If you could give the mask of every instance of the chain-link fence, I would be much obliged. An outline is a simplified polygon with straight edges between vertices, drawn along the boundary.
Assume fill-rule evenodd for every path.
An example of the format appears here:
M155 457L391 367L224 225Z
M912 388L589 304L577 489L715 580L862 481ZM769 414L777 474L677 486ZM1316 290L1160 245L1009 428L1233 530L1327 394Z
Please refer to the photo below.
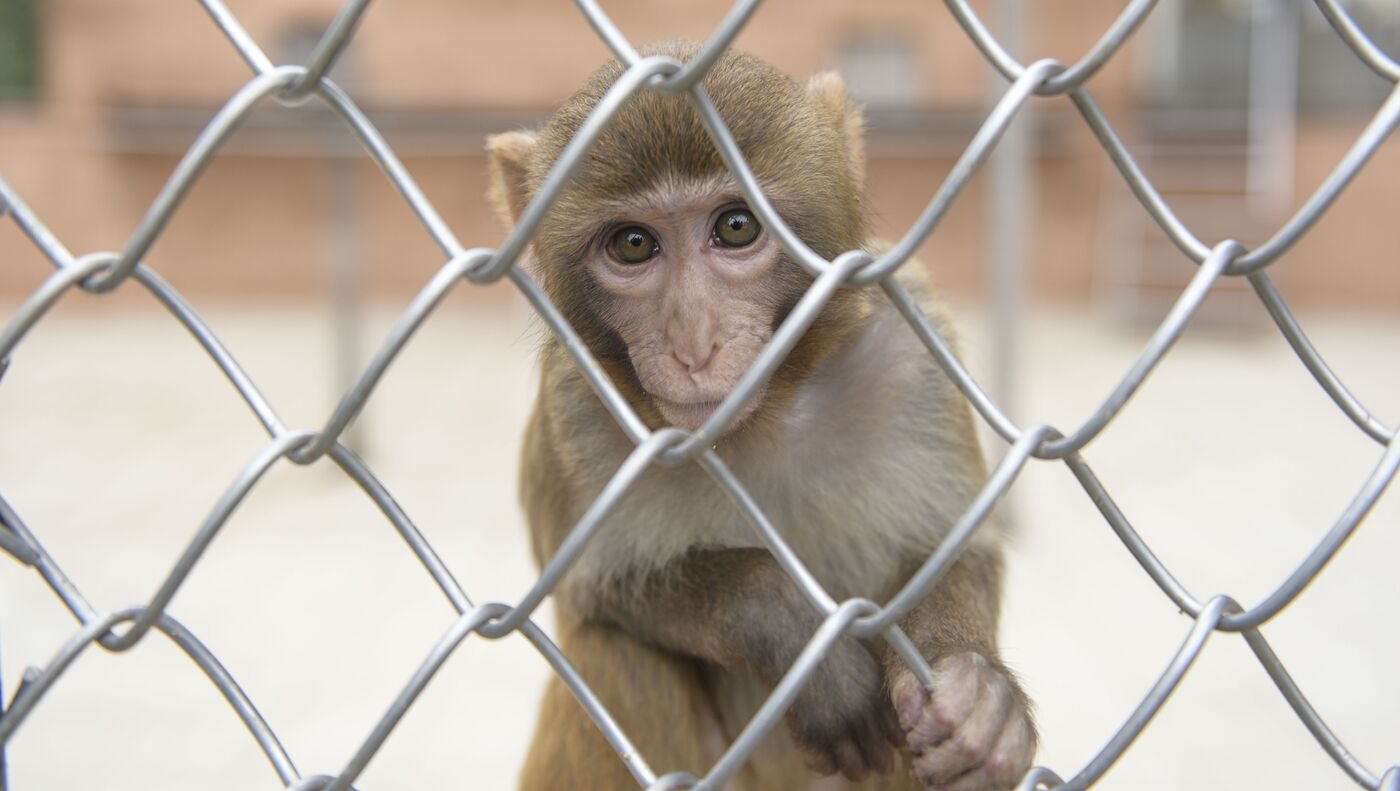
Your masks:
M288 789L348 790L440 666L469 634L493 640L518 631L531 641L568 686L642 786L657 789L723 787L777 722L834 641L844 634L887 640L926 683L931 671L896 624L934 586L1031 459L1060 460L1068 466L1129 552L1172 603L1193 618L1193 625L1164 672L1094 758L1066 782L1049 768L1035 767L1017 789L1086 789L1102 776L1154 717L1215 632L1239 632L1305 726L1346 775L1364 788L1400 791L1400 765L1378 775L1351 755L1314 710L1258 630L1299 595L1364 519L1400 468L1398 432L1370 414L1318 355L1266 272L1318 220L1400 121L1400 89L1395 89L1324 183L1270 239L1250 250L1232 239L1209 245L1186 227L1150 182L1095 101L1087 85L1151 12L1156 0L1133 0L1091 50L1070 67L1050 58L1023 64L1001 46L964 0L945 0L955 21L1010 84L912 228L900 241L878 257L856 249L827 262L807 247L775 213L700 81L757 9L759 0L738 1L691 63L640 55L593 0L576 0L583 15L626 68L564 152L501 249L464 249L357 103L325 76L349 42L369 0L348 0L305 65L275 65L220 0L201 0L209 15L255 75L222 106L181 160L123 250L73 255L2 179L0 205L58 270L12 315L0 336L0 377L28 332L74 287L102 295L134 280L183 324L236 389L271 438L222 496L148 603L103 612L87 600L12 507L0 496L0 548L37 571L82 625L45 668L30 668L0 718L0 787L3 783L3 746L82 652L94 642L110 652L125 652L154 628L172 640L223 694ZM731 394L693 435L674 428L650 431L624 400L554 305L516 262L583 155L618 108L642 90L687 95L752 207L790 257L811 272L815 281ZM1069 433L1048 425L1018 426L983 390L892 274L932 232L1020 110L1034 97L1066 97L1077 109L1147 212L1198 270L1137 359L1090 417ZM391 181L447 258L319 431L289 428L211 330L177 292L141 261L205 167L256 104L267 96L294 107L315 96L336 112ZM447 292L463 281L484 285L508 277L559 339L635 447L526 595L518 603L474 603L370 469L338 441L365 404L384 373ZM1107 427L1174 344L1217 281L1244 277L1303 364L1356 428L1384 450L1349 505L1295 570L1264 600L1246 609L1226 595L1200 599L1178 582L1137 533L1079 452ZM816 582L711 446L784 359L837 288L877 286L885 292L953 382L1010 448L946 540L897 595L882 605L860 598L837 602ZM532 616L620 499L648 466L699 463L733 501L826 620L750 723L703 778L650 765ZM212 653L164 610L227 519L268 469L282 458L303 466L326 455L377 504L461 616L435 646L339 774L303 777L257 708ZM1316 0L1316 6L1359 59L1391 84L1400 83L1400 64L1375 46L1338 0Z

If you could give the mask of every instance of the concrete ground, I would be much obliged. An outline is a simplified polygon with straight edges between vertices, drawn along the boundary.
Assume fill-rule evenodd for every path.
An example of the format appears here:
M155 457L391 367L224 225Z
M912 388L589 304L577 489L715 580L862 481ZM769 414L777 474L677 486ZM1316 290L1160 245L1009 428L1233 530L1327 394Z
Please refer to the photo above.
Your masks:
M254 420L193 342L165 315L74 295L23 344L0 388L0 490L96 606L107 610L147 600L217 498L266 440ZM304 773L334 772L346 762L454 616L385 519L325 461L310 468L276 465L223 530L170 608L209 645L259 706ZM1381 452L1329 403L1275 332L1215 334L1192 330L1086 458L1158 554L1198 597L1227 592L1248 606L1268 595L1339 515ZM532 392L532 343L523 308L501 309L453 295L394 366L365 410L359 441L369 462L476 600L515 600L535 578L514 495L517 444ZM1044 743L1039 760L1067 777L1088 762L1154 682L1190 626L1133 561L1062 465L1034 462L1012 490L1017 526L1003 628L1004 651L1037 702ZM55 687L8 746L12 791L279 789L275 775L217 693L172 645L153 635L125 655L90 650ZM1354 755L1377 773L1400 760L1400 502L1393 490L1318 580L1264 631L1299 684ZM1099 787L1131 791L1354 788L1319 749L1237 635L1217 634L1167 706ZM548 668L522 638L467 640L414 706L357 783L360 789L509 789L515 781ZM242 309L199 306L291 426L318 427L333 405L330 323L320 306ZM1145 339L1074 310L1028 317L1019 416L1073 428L1117 381ZM1400 319L1351 315L1304 315L1303 322L1340 375L1383 421L1400 422ZM25 665L46 663L76 626L33 571L0 560L0 673L8 697ZM976 311L963 310L969 357L984 372L986 345ZM378 309L366 334L372 349L404 303Z

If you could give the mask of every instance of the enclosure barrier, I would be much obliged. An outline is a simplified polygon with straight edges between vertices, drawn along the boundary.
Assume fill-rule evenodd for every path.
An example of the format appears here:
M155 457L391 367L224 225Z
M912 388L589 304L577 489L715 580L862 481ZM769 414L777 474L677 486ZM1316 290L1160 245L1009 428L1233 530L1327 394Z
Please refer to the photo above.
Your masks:
M1345 748L1313 709L1258 629L1292 602L1360 524L1400 468L1398 431L1372 416L1325 364L1265 272L1321 216L1400 121L1400 88L1394 89L1341 162L1304 205L1269 240L1251 250L1230 239L1210 246L1183 224L1142 171L1091 95L1087 83L1129 38L1155 5L1155 0L1133 0L1089 52L1071 67L1047 58L1023 65L1004 49L963 0L945 0L953 18L1010 84L908 234L881 256L853 249L828 262L808 248L775 213L700 81L755 11L759 0L736 2L692 63L640 55L593 0L576 0L579 9L626 69L567 147L501 249L464 249L365 114L326 74L350 40L369 0L349 0L331 22L306 65L274 65L220 0L200 2L255 75L217 113L184 156L123 250L73 256L2 179L0 204L58 270L18 310L0 335L0 377L25 336L72 287L105 294L132 280L151 293L193 336L240 394L272 439L225 492L149 602L105 613L90 604L9 504L0 496L0 548L40 574L82 625L44 669L30 668L0 719L0 785L4 744L78 656L93 642L112 652L126 651L154 628L177 644L218 688L264 752L285 789L347 791L443 662L472 633L492 640L519 630L535 646L576 696L642 787L653 789L717 789L724 785L778 721L831 645L843 634L887 640L927 685L931 671L896 624L936 583L1031 458L1064 461L1125 546L1174 606L1193 618L1193 627L1159 679L1096 756L1068 781L1039 765L1021 779L1017 789L1087 789L1108 770L1160 709L1215 632L1239 632L1320 747L1362 788L1400 791L1400 764L1376 776ZM730 395L697 432L647 429L534 280L515 264L598 132L633 94L644 91L684 94L693 105L752 207L788 254L816 277L813 284ZM1078 110L1147 212L1199 269L1135 362L1092 415L1068 435L1048 425L1018 426L986 394L892 273L924 242L1030 97L1065 96ZM269 96L289 106L318 96L352 129L445 254L447 262L419 294L320 431L289 429L209 327L142 259L206 165L259 100ZM368 467L338 441L398 354L445 294L462 280L484 285L505 277L518 288L567 349L595 391L636 446L521 602L475 604ZM1202 600L1180 584L1150 550L1079 453L1111 422L1175 342L1214 285L1223 277L1245 277L1303 364L1352 423L1384 451L1350 504L1297 568L1263 601L1247 609L1223 594ZM859 598L838 603L815 581L712 447L749 398L763 386L836 289L880 285L948 375L1010 449L946 539L899 593L883 605ZM699 464L725 490L825 620L754 718L704 777L649 766L591 689L530 617L640 474L651 465ZM303 466L327 455L374 501L460 614L339 774L303 776L248 697L214 655L164 610L223 524L268 468L283 458ZM1400 63L1377 48L1337 0L1316 0L1317 7L1358 58L1390 83L1400 82Z

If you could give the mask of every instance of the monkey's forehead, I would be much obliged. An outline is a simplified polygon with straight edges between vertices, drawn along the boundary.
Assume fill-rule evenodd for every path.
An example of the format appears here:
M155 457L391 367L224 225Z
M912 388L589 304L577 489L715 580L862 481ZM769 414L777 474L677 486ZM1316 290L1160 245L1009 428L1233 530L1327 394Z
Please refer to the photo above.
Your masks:
M702 82L732 137L756 171L790 167L794 156L802 156L809 168L820 164L819 151L839 152L844 144L834 119L799 83L755 56L728 50L707 72ZM577 180L605 187L658 180L672 173L697 178L727 170L698 110L687 96L644 91L629 96L584 154ZM601 69L545 123L530 169L534 187L541 182L623 71L613 62ZM647 54L667 54L685 63L699 47L689 42L672 42L647 49Z
M688 176L672 173L661 174L657 179L640 188L600 196L595 203L602 213L635 216L679 216L712 209L721 203L745 200L736 178L729 171L701 176Z
M864 222L860 187L851 158L844 107L835 108L804 86L756 57L729 50L707 71L703 85L764 193L804 241L826 257L861 244ZM547 237L557 228L580 228L596 222L599 203L613 203L620 210L670 201L679 186L699 192L732 190L739 199L737 184L690 98L644 90L629 97L582 155L541 233ZM550 119L540 133L527 169L527 188L535 193L622 70L616 63L603 69ZM661 46L647 53L674 54L682 62L693 56L693 48L664 53Z

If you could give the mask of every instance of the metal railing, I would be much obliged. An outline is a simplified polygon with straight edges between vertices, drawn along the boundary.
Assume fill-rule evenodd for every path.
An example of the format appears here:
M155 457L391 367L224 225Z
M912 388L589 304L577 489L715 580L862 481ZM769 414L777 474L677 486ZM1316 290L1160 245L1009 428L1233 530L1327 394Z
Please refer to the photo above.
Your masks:
M1046 767L1034 767L1017 789L1088 788L1115 762L1155 715L1216 632L1239 632L1300 719L1344 773L1363 788L1400 791L1400 765L1377 775L1348 752L1312 708L1258 629L1292 602L1360 524L1400 468L1397 430L1372 416L1335 376L1307 338L1267 274L1267 267L1291 247L1325 211L1400 121L1400 89L1394 89L1351 149L1307 202L1267 241L1251 250L1230 239L1212 246L1193 235L1156 191L1093 98L1087 84L1151 12L1156 0L1132 0L1099 41L1070 67L1050 58L1023 64L1003 48L963 0L945 0L955 20L1010 85L909 232L881 256L853 249L828 262L808 248L776 214L700 81L755 11L759 0L738 1L691 63L640 55L593 0L577 0L577 6L626 68L561 156L501 249L465 249L355 102L324 75L349 42L369 0L348 0L305 65L274 65L220 0L201 0L207 12L255 74L215 115L183 157L123 250L73 255L42 223L9 185L0 180L0 204L57 269L9 320L0 336L0 376L29 331L73 288L105 294L132 281L155 297L192 334L258 418L271 439L224 493L148 603L102 612L85 598L17 513L0 497L0 548L37 571L82 625L44 669L31 668L0 718L0 749L88 645L124 652L154 629L172 640L209 677L259 744L285 789L344 791L353 783L443 662L469 634L494 639L519 631L546 657L644 788L718 788L731 778L792 701L826 651L843 634L887 639L926 683L931 671L896 624L943 574L1031 459L1060 460L1068 466L1122 542L1173 605L1193 618L1193 625L1163 674L1095 757L1066 781ZM535 281L515 264L597 134L630 96L646 90L686 95L753 208L790 257L815 275L814 282L732 393L693 435L672 427L651 432L629 406ZM991 400L892 274L929 235L1031 97L1062 97L1075 106L1145 209L1198 271L1123 378L1084 422L1066 433L1048 425L1018 426ZM364 145L444 253L446 262L407 310L320 430L289 429L221 342L181 296L142 261L202 170L253 107L266 96L294 106L315 96L332 108ZM508 277L547 323L636 447L574 529L533 587L517 604L473 602L365 463L337 441L367 401L384 372L448 291L463 281L484 284ZM1351 503L1293 572L1266 599L1246 609L1224 594L1202 599L1186 589L1152 553L1079 453L1108 426L1172 346L1217 281L1243 276L1304 365L1351 422L1383 450ZM897 595L883 605L860 598L837 602L813 579L711 445L778 366L836 289L879 285L977 412L1011 447L950 534ZM650 766L566 658L530 618L611 510L649 465L699 464L728 493L782 565L827 618L756 715L703 778ZM165 610L225 521L267 470L281 459L307 464L328 455L378 506L460 614L339 774L303 776L240 686L197 638ZM1373 44L1337 0L1315 2L1356 56L1391 84L1400 81L1400 64Z

